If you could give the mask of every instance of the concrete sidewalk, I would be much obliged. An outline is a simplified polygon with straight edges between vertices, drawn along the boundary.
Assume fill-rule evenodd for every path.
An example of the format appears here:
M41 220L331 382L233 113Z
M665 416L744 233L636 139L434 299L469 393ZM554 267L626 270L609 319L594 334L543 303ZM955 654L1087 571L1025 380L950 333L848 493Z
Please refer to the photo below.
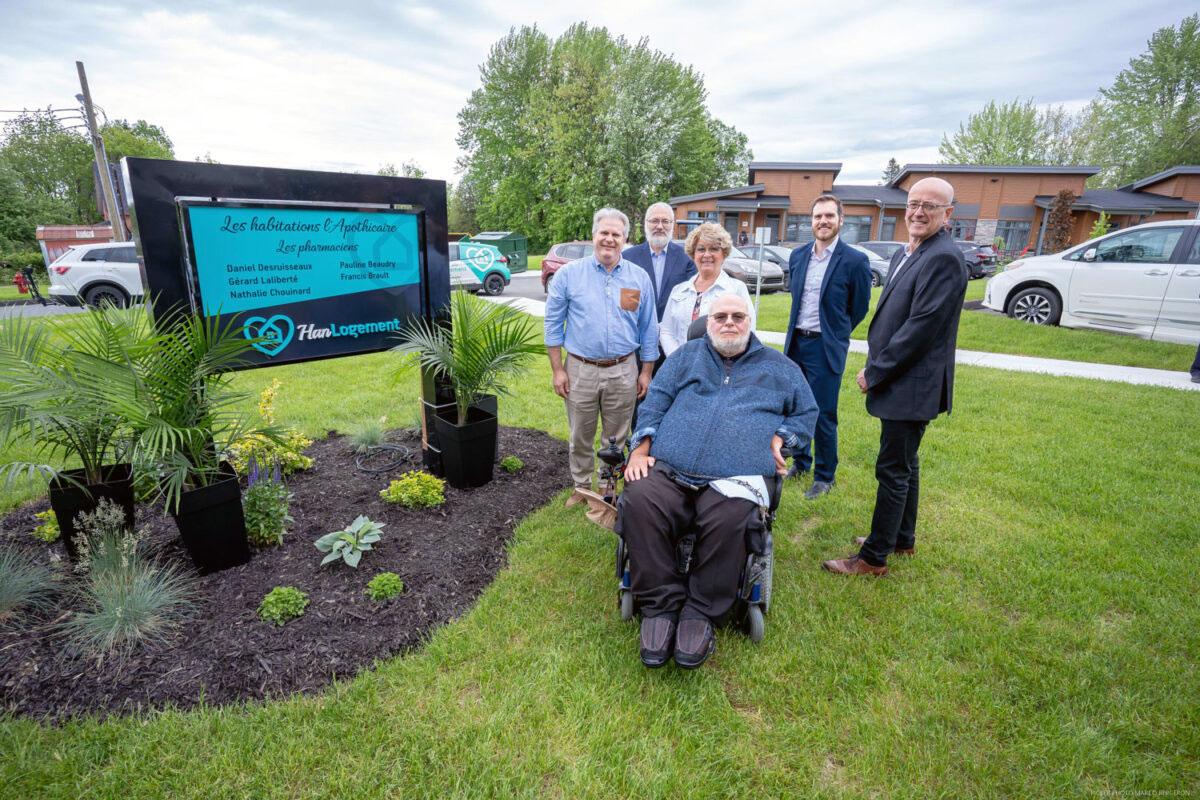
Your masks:
M970 366L1126 383L1131 384L1157 386L1188 391L1200 391L1200 384L1191 382L1189 373L1163 370L1072 361L964 350L956 350L956 363ZM506 298L501 296L487 299L511 305L534 316L544 316L545 302L524 298ZM759 339L767 344L782 346L785 338L783 332L757 331ZM868 349L866 341L851 339L850 350L857 353L866 353Z

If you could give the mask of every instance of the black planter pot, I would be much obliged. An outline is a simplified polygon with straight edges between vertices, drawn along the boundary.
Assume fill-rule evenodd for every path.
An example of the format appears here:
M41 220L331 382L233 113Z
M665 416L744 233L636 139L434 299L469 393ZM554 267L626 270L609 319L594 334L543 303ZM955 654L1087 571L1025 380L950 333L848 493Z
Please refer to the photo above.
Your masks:
M84 471L80 469L62 471L62 475L84 484L87 490L56 476L49 484L50 503L58 522L64 545L71 560L77 559L75 520L78 514L95 511L101 499L107 499L121 507L124 511L126 523L131 530L134 525L134 497L131 466L127 463L102 468L102 482L88 485L84 480Z
M484 485L492 480L498 433L498 420L495 414L488 413L473 406L468 412L468 424L460 426L455 423L457 416L455 409L451 408L435 416L434 423L446 479L450 485L456 488L472 488Z
M206 486L182 492L178 512L173 514L187 550L198 569L206 574L247 563L251 555L246 533L240 486L236 473L226 461L221 463L221 472L225 477Z

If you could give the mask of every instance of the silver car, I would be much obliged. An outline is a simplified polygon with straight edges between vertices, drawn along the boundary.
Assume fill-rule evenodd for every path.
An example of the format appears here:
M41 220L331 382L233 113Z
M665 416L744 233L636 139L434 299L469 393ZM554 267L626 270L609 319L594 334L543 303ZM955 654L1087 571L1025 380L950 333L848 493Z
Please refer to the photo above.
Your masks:
M867 256L872 277L872 286L882 286L886 281L890 265L888 261L883 259L877 254L866 248L856 244L848 245ZM787 280L789 273L789 259L793 248L781 245L767 245L761 247L763 262L770 262L780 266L785 275L785 288L787 288ZM756 261L758 260L760 245L749 245L741 249L746 256Z

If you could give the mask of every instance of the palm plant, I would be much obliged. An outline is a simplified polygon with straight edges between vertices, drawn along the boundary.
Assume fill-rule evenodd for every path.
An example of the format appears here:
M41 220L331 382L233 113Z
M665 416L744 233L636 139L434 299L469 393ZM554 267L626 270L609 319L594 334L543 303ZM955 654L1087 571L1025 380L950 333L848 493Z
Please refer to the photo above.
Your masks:
M126 359L128 369L111 361L92 360L88 364L88 387L131 428L136 439L135 461L152 466L169 511L177 511L182 492L203 486L221 478L221 458L229 444L253 434L278 442L281 433L274 427L263 425L247 408L248 393L233 391L228 372L241 364L253 340L245 338L241 327L218 317L206 318L176 310L157 320L160 333L134 357Z
M487 394L508 394L507 383L525 371L529 359L544 350L534 335L536 331L533 318L511 307L486 301L471 293L459 291L453 297L450 327L418 318L402 335L395 351L415 354L417 361L436 375L449 381L454 388L458 425L466 425L468 418L468 409Z
M130 372L154 336L147 318L136 310L107 307L60 320L38 321L17 317L7 320L0 332L0 448L24 442L37 455L37 461L13 461L0 466L10 482L19 475L38 475L83 485L60 469L64 463L79 462L85 484L100 483L104 466L127 461L133 440L131 429L117 412L89 389L88 375L101 363L109 373Z

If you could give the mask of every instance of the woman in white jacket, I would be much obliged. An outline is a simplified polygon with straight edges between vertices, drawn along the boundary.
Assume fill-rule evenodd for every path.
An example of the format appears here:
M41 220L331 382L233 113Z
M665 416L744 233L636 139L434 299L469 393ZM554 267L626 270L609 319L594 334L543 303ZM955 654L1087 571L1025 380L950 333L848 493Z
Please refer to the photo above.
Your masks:
M688 328L694 319L707 314L714 299L726 293L736 294L745 300L749 308L754 308L744 283L724 273L721 267L732 249L732 241L729 233L722 227L714 223L704 223L691 232L685 243L685 250L697 266L697 273L692 279L676 284L669 297L660 326L660 348L664 355L669 355L686 342ZM755 329L752 315L751 330Z

